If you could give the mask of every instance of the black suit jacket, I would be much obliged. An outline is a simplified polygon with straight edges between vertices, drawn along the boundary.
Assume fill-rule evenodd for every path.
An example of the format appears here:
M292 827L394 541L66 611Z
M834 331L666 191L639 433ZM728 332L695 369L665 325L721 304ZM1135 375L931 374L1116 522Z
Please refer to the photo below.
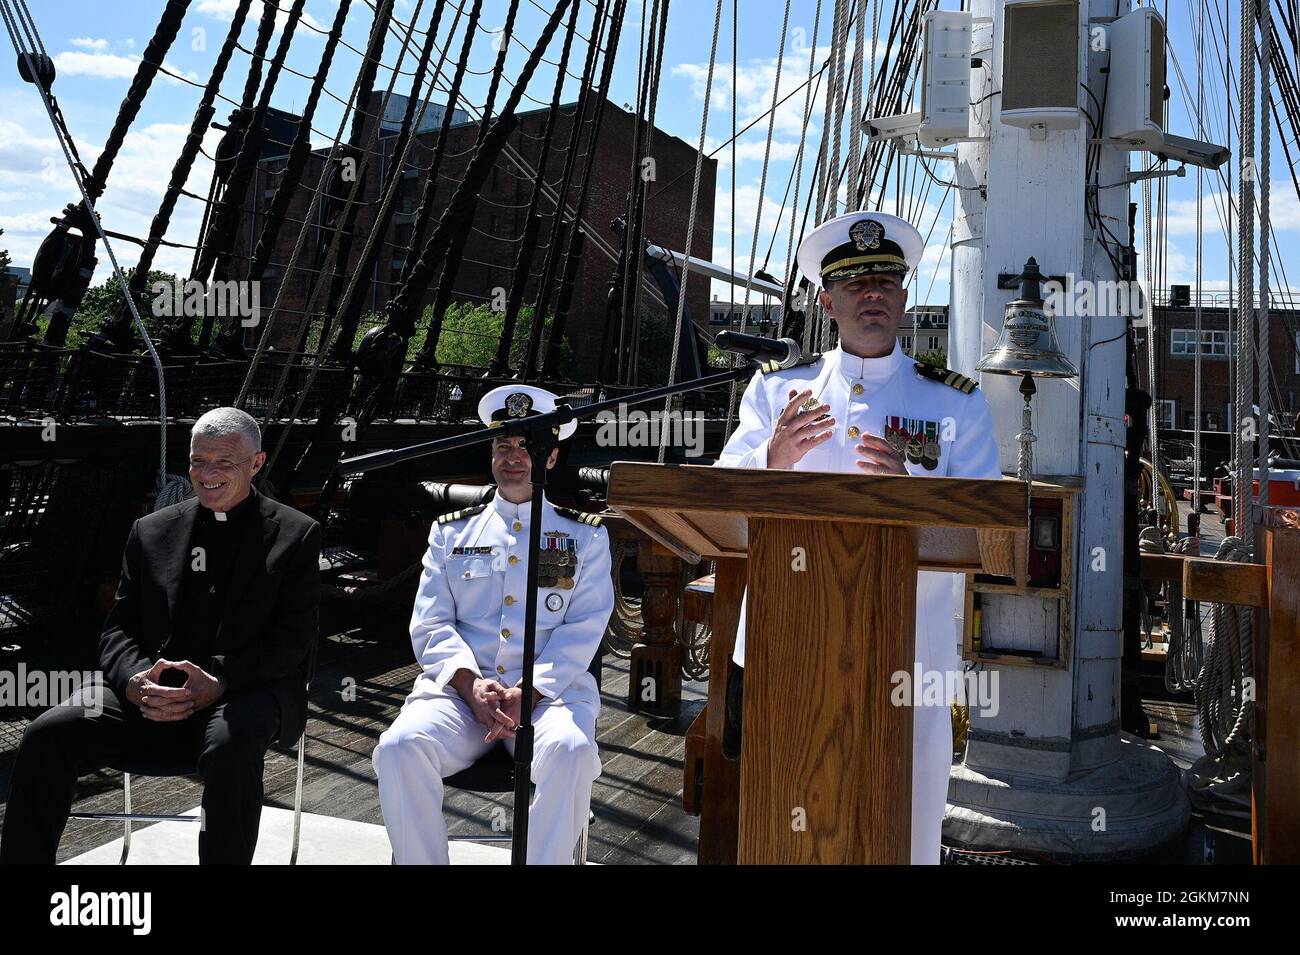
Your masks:
M287 746L297 742L306 722L306 683L313 665L319 630L320 572L320 525L309 517L254 490L260 519L248 521L232 573L229 594L216 635L214 655L206 661L193 661L227 680L227 696L249 688L268 687L275 692L281 711L280 743ZM180 599L184 569L191 557L190 546L200 503L193 498L138 519L128 535L116 601L106 620L99 646L100 664L109 682L123 700L128 679L165 657Z

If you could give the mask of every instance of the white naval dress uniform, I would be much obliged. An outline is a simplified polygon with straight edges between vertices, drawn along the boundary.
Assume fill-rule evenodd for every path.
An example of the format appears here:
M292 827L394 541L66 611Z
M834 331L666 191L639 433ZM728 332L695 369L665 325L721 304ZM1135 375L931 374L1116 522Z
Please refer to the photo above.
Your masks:
M512 687L521 683L530 503L515 505L498 496L488 503L444 517L433 525L410 626L413 649L422 670L396 721L382 735L373 755L384 819L397 863L448 863L447 831L442 813L443 779L471 765L497 743L484 743L486 729L476 721L469 706L447 682L462 668ZM602 771L595 743L595 724L600 705L599 687L587 669L602 638L614 604L607 530L543 501L543 546L567 550L578 559L573 588L539 587L534 685L544 698L533 712L535 739L531 777L537 789L530 813L527 854L530 864L567 864L588 814L592 784ZM514 740L503 741L513 755Z
M886 427L901 427L938 439L938 457L933 470L907 456L907 471L914 475L1001 478L998 453L986 400L979 390L968 392L922 375L897 344L890 355L877 358L857 358L838 347L811 364L754 375L744 394L737 427L721 453L717 466L766 468L768 444L775 420L789 402L789 392L810 389L817 404L828 404L835 423L832 436L806 454L793 468L798 470L863 474L855 447L862 432L886 437ZM937 864L952 749L950 709L948 704L914 708L911 858L912 864ZM960 672L956 615L962 604L964 575L919 571L916 607L916 658L923 671ZM743 667L745 648L745 607L742 603L733 660Z

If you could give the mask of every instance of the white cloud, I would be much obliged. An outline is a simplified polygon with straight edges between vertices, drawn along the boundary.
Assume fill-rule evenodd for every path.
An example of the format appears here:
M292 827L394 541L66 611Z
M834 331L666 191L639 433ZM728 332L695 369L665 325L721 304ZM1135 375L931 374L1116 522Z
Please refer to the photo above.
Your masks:
M737 185L735 196L735 210L737 234L737 250L743 246L746 250L753 235L753 227L758 217L758 184L757 179L749 185ZM714 236L730 234L731 225L732 193L719 191L715 194L714 217ZM763 235L769 237L782 212L778 194L774 199L769 178L769 188L763 197L762 216L759 225ZM783 221L784 228L788 229L788 211Z
M123 55L107 53L91 53L72 51L64 51L55 55L54 60L57 69L61 74L92 76L110 79L129 79L134 77L142 58L137 55ZM165 59L164 64L166 69L194 81L198 80L198 73L181 69ZM181 82L164 73L162 77L165 81L175 84Z
M763 140L741 138L734 144L737 164L749 161L762 162L766 146ZM783 141L774 138L770 146L769 163L793 160L798 153L799 145L798 141ZM719 167L730 167L732 151L731 144L724 145L724 140L710 137L706 139L706 154L719 150L714 158L718 161Z
M1293 184L1288 180L1274 179L1271 184L1270 195L1270 226L1275 231L1289 231L1300 230L1300 204ZM1220 211L1235 207L1236 195L1228 195L1220 190L1204 193L1202 204L1202 234L1222 234L1223 227ZM1197 202L1193 199L1169 200L1168 231L1174 235L1194 235L1196 230L1195 213ZM1258 190L1256 196L1256 223L1258 226Z
M86 37L71 38L70 42L73 46L97 52L102 52L108 49L109 43L108 39L98 39Z
M201 0L195 8L197 12L225 22L231 21L238 6L238 0ZM282 7L276 17L275 33L282 29L288 14L287 5ZM304 10L301 19L303 23L318 29L324 29L319 22Z

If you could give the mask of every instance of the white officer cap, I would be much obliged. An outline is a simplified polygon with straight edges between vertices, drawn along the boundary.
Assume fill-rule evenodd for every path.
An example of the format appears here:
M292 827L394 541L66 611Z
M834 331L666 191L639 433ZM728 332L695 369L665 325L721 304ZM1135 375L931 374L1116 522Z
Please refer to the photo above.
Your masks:
M558 396L542 388L520 384L500 386L486 393L479 402L478 413L484 424L490 427L500 425L507 421L512 421L555 411ZM559 440L567 439L576 431L577 421L570 421L561 427L558 436Z
M864 210L859 210L827 220L805 237L798 247L797 262L801 273L814 285L823 287L826 281L848 278L864 274L889 273L906 274L918 265L924 250L924 242L918 230L904 219L887 213Z

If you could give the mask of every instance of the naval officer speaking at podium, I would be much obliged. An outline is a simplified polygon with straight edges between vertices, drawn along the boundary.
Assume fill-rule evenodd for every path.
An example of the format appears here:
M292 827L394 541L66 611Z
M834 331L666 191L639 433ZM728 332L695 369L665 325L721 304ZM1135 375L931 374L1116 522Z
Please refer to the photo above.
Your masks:
M381 737L374 754L383 814L396 863L448 863L447 829L442 815L443 779L465 769L501 740L513 755L514 729L520 719L528 545L532 495L531 464L524 438L501 435L492 441L491 468L498 490L489 502L445 515L433 524L410 627L413 650L422 670L396 721ZM532 776L537 792L530 811L526 860L535 865L568 863L588 814L592 786L601 769L595 743L595 724L600 705L599 687L588 669L615 606L608 535L597 517L544 502L532 709L535 740ZM554 411L556 397L540 388L511 384L486 393L478 409L485 425ZM569 422L558 431L561 440L571 436L577 423ZM553 468L559 454L555 449L546 465Z
M972 379L907 358L896 337L908 298L903 282L920 260L925 242L911 223L885 213L858 211L828 220L807 236L798 247L798 267L811 283L821 287L819 302L838 328L839 345L828 353L790 368L755 374L744 394L738 424L717 461L718 466L982 478L1001 478L988 405ZM947 704L914 707L911 863L937 864L952 750L950 711ZM923 571L919 573L916 606L916 660L924 672L960 672L955 617L963 575ZM731 675L728 747L734 750L742 670ZM743 668L745 648L745 608L742 603L733 662Z

